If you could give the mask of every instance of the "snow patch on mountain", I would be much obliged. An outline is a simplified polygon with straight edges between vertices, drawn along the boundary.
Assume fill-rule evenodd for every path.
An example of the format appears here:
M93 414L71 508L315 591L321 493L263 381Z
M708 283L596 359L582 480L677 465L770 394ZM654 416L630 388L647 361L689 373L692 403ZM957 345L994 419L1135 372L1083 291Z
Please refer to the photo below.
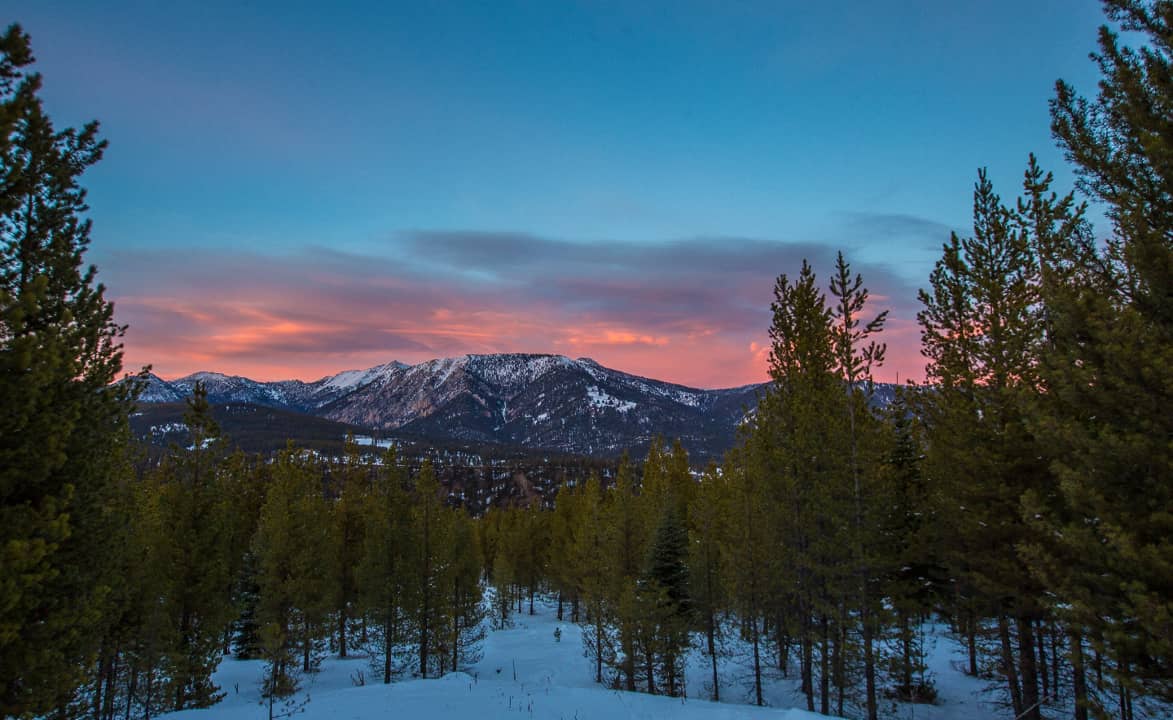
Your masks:
M612 408L620 412L628 412L636 407L637 403L629 401L623 401L601 390L596 386L591 385L587 389L587 396L592 406L598 409Z
M398 361L393 361L388 363L363 370L347 370L326 378L319 382L322 389L341 391L349 391L387 378L396 372L411 367Z

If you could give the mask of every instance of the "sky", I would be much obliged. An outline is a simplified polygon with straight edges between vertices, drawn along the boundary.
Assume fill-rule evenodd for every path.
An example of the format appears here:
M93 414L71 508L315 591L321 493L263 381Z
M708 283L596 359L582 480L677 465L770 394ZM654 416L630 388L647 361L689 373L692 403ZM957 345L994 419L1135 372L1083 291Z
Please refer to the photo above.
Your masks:
M164 378L206 369L260 379L317 378L343 370L471 353L546 352L594 359L608 367L699 387L730 387L766 379L771 292L780 273L793 277L807 257L824 285L840 249L871 291L873 310L888 309L888 360L875 375L885 381L922 377L916 298L951 231L970 234L973 182L983 166L1005 199L1016 196L1029 152L1035 152L1064 192L1074 179L1049 131L1048 101L1059 77L1092 95L1098 76L1089 58L1102 17L1096 0L988 0L984 2L551 2L70 2L19 0L6 3L0 22L18 21L31 36L47 109L60 127L99 119L110 149L85 178L94 226L90 252L126 334L126 369L149 365Z

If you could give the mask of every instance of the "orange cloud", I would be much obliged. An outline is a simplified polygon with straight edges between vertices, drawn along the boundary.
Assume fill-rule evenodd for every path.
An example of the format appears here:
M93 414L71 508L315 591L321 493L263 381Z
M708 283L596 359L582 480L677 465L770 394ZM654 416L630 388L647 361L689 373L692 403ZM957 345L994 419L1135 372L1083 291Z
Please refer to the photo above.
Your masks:
M178 259L158 254L123 260L118 268L133 275L109 282L119 321L130 325L125 344L128 370L149 363L166 378L205 369L267 380L298 378L311 380L346 369L364 368L394 360L410 363L467 353L550 352L590 358L619 370L698 387L728 387L767 380L769 301L773 278L768 267L752 276L738 265L735 280L726 281L719 271L700 277L691 268L660 278L627 277L610 269L600 281L577 275L575 281L496 284L412 276L379 261L338 255L286 258L209 255ZM875 373L878 380L922 378L924 365L913 311L897 308L882 339L889 343L888 362ZM264 274L254 271L263 262Z

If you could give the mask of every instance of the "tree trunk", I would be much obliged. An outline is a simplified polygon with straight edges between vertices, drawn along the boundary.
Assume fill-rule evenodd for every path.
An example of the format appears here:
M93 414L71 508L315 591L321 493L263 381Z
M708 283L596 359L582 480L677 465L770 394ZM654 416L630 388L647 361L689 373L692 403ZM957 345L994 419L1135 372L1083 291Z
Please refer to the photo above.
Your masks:
M119 660L120 653L117 649L110 659L110 669L106 681L106 686L104 702L105 706L102 713L103 718L107 720L113 720L114 714L114 706L116 691L116 683L119 670Z
M1070 630L1070 652L1072 667L1072 684L1075 708L1074 720L1088 720L1088 697L1084 658L1082 643L1082 638L1076 630Z
M623 648L624 655L623 670L625 676L626 690L633 692L636 690L634 670L635 666L634 647L633 639L631 629L629 624L624 624L621 628L621 644Z
M909 614L902 608L899 612L899 619L901 635L902 653L901 680L906 692L911 698L913 682L912 651L913 639Z
M128 668L129 672L127 684L127 698L124 716L124 720L130 720L131 711L137 689L138 673L133 664Z
M603 626L601 613L597 613L595 620L595 644L596 666L596 682L601 684L603 682L602 669L602 656Z
M837 633L836 650L834 660L834 680L837 690L836 714L843 717L847 682L845 668L846 661L847 627L846 608L841 605Z
M801 640L801 677L802 692L806 695L808 711L814 712L815 708L814 701L813 670L813 646L808 627ZM804 625L809 625L809 621L804 618Z
M718 703L720 699L718 675L718 667L715 644L715 620L714 613L711 607L707 611L706 624L707 648L711 663L712 683L713 688L712 695L712 700Z
M429 637L430 613L428 592L424 592L422 600L422 608L420 628L420 637L418 650L419 656L419 672L421 677L426 678L428 669L428 659L430 636Z
M822 615L820 619L821 635L820 670L820 713L824 715L830 715L829 687L830 683L830 640L829 621L826 615Z
M144 720L150 720L153 700L153 672L151 668L148 668L146 682L146 696L144 706Z
M1045 639L1046 633L1044 625L1040 622L1036 628L1037 632L1036 638L1037 644L1037 669L1041 687L1041 693L1040 700L1046 702L1051 696L1050 690L1048 660L1045 648Z
M104 707L104 692L107 688L109 672L109 655L104 642L99 650L99 659L97 676L95 677L93 697L92 698L92 708L93 716L99 720L103 717Z
M977 621L972 611L967 611L966 626L966 634L969 665L969 675L975 678L978 674L976 638L976 631Z
M392 625L393 621L390 616L390 612L388 612L384 624L384 641L383 678L384 684L390 684L392 667L393 637Z
M1001 662L1003 673L1007 682L1015 717L1019 718L1024 710L1020 685L1015 665L1010 636L1009 625L1005 614L999 614L998 621L999 634L1001 645Z
M864 606L861 610L861 621L863 625L863 637L865 664L866 707L868 720L878 720L878 709L876 679L876 665L875 661L872 614L868 606L869 594L865 588L864 595Z
M751 631L753 647L754 672L755 690L755 704L759 706L764 706L761 677L760 649L758 621L756 617L751 619Z
M1060 685L1060 666L1061 664L1059 651L1060 641L1058 630L1053 617L1049 623L1050 647L1050 654L1052 673L1052 697L1058 701L1061 692Z
M310 673L310 664L311 646L312 642L308 626L304 629L303 642L303 665L302 669L304 673Z
M1017 622L1019 653L1019 664L1021 680L1022 707L1018 712L1021 720L1041 720L1040 703L1038 684L1038 666L1035 655L1035 642L1033 632L1033 622L1024 613L1020 613Z
M788 672L790 640L781 617L780 612L775 630L776 632L776 642L778 649L778 668L783 678L788 678Z
M347 615L346 608L344 607L340 610L338 626L339 644L339 658L347 658Z

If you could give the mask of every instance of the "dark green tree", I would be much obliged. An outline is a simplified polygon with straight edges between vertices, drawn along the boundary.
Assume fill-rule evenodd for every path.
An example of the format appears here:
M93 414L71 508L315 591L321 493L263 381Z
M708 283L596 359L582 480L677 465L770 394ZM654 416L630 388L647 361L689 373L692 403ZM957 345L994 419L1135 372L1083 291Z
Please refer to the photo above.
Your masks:
M691 540L689 562L691 587L690 592L698 627L705 637L705 652L710 659L712 681L711 698L715 702L721 700L718 673L718 647L721 636L720 614L728 609L728 591L722 580L721 545L729 529L728 498L725 481L716 465L710 462L688 508L688 527Z
M320 469L301 451L290 447L278 455L272 470L273 476L251 547L259 562L258 583L261 592L258 612L264 656L268 664L265 686L266 697L283 697L293 692L297 685L297 657L301 656L300 671L306 674L313 669L317 642L328 634L326 619L334 604L336 587L333 563L337 560L337 537L329 520L330 508L325 498Z
M91 230L81 175L100 159L106 146L94 121L78 129L57 130L41 105L40 76L28 71L33 59L28 36L15 24L0 35L0 407L0 571L0 685L0 714L40 713L66 708L98 648L118 548L107 547L113 515L107 511L117 476L123 472L131 384L109 387L120 371L122 327L118 326L94 268L83 265Z
M384 683L391 683L394 671L395 649L407 639L409 620L415 613L416 588L410 548L413 542L410 498L405 486L404 472L392 448L385 454L372 491L363 497L363 513L365 520L362 551L356 571L359 607L369 626L373 628L377 646L372 656L379 664Z
M1048 406L1040 431L1051 449L1064 512L1063 546L1051 550L1051 568L1062 568L1070 556L1081 558L1076 568L1049 576L1060 582L1075 624L1116 661L1111 671L1122 686L1121 713L1131 712L1130 693L1140 690L1173 700L1173 536L1173 415L1168 411L1173 397L1173 78L1173 3L1163 0L1105 0L1106 15L1119 28L1101 27L1095 60L1101 72L1098 94L1089 100L1061 80L1052 103L1052 131L1076 169L1079 188L1104 206L1112 228L1101 262L1074 282L1055 282L1046 287L1053 347L1044 364ZM1123 45L1120 30L1133 34L1136 47Z
M953 235L930 277L931 290L919 293L925 308L919 315L924 353L928 357L927 378L937 386L921 396L929 439L927 468L943 491L942 520L954 529L950 561L968 610L989 615L996 623L1000 653L999 664L1015 714L1037 720L1041 714L1035 632L1045 616L1044 591L1019 553L1019 548L1037 540L1038 532L1022 519L1021 500L1026 492L1048 495L1055 485L1041 446L1031 430L1030 420L1039 402L1038 360L1046 337L1040 302L1040 263L1031 235L1001 201L982 170L974 192L974 236L962 239Z
M362 555L364 523L362 512L365 497L370 491L369 467L363 462L360 450L351 433L347 435L344 447L344 453L340 463L335 463L331 471L334 495L333 516L338 542L339 557L335 564L337 575L337 640L339 657L346 657L348 653L349 626L353 616L358 593L356 569Z
M876 720L878 714L876 645L875 641L879 628L880 605L874 585L873 558L869 557L874 546L869 535L874 525L865 518L865 509L872 505L873 494L868 481L876 475L866 470L876 468L876 463L865 461L866 438L878 428L869 409L873 389L872 368L883 363L886 346L870 338L882 330L888 311L884 310L865 323L860 317L867 309L869 294L859 274L853 275L841 251L837 256L835 271L829 284L832 301L832 334L837 376L843 384L853 509L852 549L855 557L864 658L866 716L870 720Z
M640 586L640 593L652 617L655 649L660 658L659 664L665 680L667 694L674 696L681 694L683 675L682 657L689 644L689 631L692 625L693 603L690 595L689 556L689 540L685 518L675 502L669 502L664 508L650 546L644 574Z
M212 417L206 391L198 381L189 400L185 420L191 444L185 448L174 446L160 471L166 481L158 487L163 525L170 530L164 542L169 553L170 583L164 597L176 631L176 642L169 661L173 710L212 705L221 697L210 677L221 659L224 638L235 614L231 594L238 549L229 544L233 537L232 516L222 462L224 458L219 427Z
M451 558L451 518L441 496L441 488L430 461L425 461L416 477L412 521L413 543L413 570L417 602L414 623L417 640L418 674L425 678L442 662L445 652L439 651L447 639L444 632L448 610L447 604L449 597L446 581Z

